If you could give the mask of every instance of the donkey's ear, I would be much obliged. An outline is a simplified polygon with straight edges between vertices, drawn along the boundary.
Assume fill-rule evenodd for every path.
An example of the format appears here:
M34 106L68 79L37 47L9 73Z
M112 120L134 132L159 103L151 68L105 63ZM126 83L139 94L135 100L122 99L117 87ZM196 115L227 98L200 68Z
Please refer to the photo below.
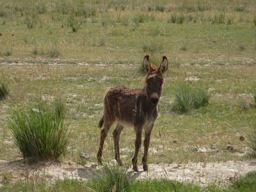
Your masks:
M143 66L144 70L148 73L153 69L150 68L152 68L150 63L149 56L150 55L146 55L143 60Z
M158 69L158 73L162 74L167 71L168 67L168 61L166 56L163 56L162 62L161 63Z

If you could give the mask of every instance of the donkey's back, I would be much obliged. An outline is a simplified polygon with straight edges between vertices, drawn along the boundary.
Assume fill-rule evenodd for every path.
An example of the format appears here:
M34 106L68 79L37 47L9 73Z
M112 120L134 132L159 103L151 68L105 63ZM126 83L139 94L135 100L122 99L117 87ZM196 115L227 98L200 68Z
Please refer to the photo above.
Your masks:
M116 121L122 124L133 126L135 119L135 112L136 112L135 108L138 96L141 94L142 90L140 89L132 89L125 86L118 86L110 89L106 94L104 98L104 114L102 118L99 123L99 127L103 126L104 122L110 124L114 123Z

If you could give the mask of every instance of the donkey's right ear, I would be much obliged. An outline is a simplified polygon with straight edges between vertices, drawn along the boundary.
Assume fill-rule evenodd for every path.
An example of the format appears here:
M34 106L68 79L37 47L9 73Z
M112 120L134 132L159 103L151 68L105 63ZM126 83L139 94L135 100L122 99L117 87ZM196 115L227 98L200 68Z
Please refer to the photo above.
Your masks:
M143 66L144 70L148 73L150 73L152 69L149 58L149 55L146 55L143 60Z

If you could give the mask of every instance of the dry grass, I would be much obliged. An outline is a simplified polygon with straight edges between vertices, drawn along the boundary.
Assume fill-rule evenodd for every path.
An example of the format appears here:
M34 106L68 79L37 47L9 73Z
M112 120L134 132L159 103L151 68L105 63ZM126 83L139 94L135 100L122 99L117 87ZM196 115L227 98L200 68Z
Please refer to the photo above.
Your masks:
M244 159L247 145L245 141L240 141L240 136L247 138L250 127L248 123L255 112L254 108L244 109L241 105L241 101L250 104L253 100L253 96L249 94L254 90L254 82L252 77L256 69L252 66L228 66L217 65L201 67L191 66L175 66L171 64L170 70L166 76L163 93L159 108L160 114L153 131L150 153L150 163L166 162L209 161L240 159ZM66 121L69 126L71 136L67 154L64 159L80 162L79 153L86 150L91 156L90 161L94 162L99 141L100 130L96 126L102 114L102 98L108 87L118 84L123 84L139 88L143 78L138 70L140 66L128 65L78 65L74 64L64 65L25 65L1 65L0 75L9 81L10 96L6 102L0 102L2 115L1 120L1 141L5 147L0 149L0 159L16 159L19 155L12 140L12 136L6 122L11 111L17 108L21 108L35 101L40 97L46 100L51 100L56 97L61 97L67 103L67 116ZM207 86L212 97L208 106L194 111L188 115L180 115L170 112L174 96L175 84L194 74L200 74L200 80L191 84ZM129 128L122 133L121 140L121 150L122 158L129 162L133 153L134 137L133 129ZM104 156L105 160L112 160L114 155L113 142L110 133L105 146ZM232 146L231 150L227 146Z
M80 162L79 152L86 151L91 155L90 161L95 161L95 153L98 147L100 130L96 128L102 113L102 99L107 88L121 83L133 87L141 87L143 83L140 67L141 60L145 54L151 54L153 62L165 55L170 59L170 69L167 74L159 107L160 115L157 121L153 132L150 153L150 163L164 162L209 161L239 159L245 158L247 136L250 129L248 122L254 117L255 108L250 107L255 93L255 62L256 58L255 49L255 2L250 0L244 1L237 0L224 2L220 1L178 1L146 2L130 0L131 5L124 6L124 2L106 3L106 1L88 2L86 9L79 9L85 6L81 1L61 1L55 0L50 3L46 0L42 2L30 1L1 1L0 15L0 80L8 83L9 97L5 100L0 102L0 143L4 146L0 150L0 159L15 159L20 157L13 143L13 139L6 122L14 109L21 108L34 102L39 98L50 100L59 97L66 101L67 107L67 122L71 131L71 139L67 154L64 158ZM210 95L209 105L194 111L188 115L180 115L171 112L174 96L174 91L181 82L190 81L191 86L205 87ZM133 129L127 129L122 134L122 158L130 161L133 151L134 136ZM104 158L108 160L113 159L113 141L109 136L106 142ZM245 142L240 140L240 136L245 137Z

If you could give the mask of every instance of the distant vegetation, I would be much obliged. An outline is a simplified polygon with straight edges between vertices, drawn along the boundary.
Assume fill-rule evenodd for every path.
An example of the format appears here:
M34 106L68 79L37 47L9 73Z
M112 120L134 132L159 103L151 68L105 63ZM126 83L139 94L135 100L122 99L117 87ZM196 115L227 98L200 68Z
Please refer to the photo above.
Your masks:
M250 0L242 1L238 0L232 1L224 1L218 0L213 2L209 0L203 1L194 0L148 1L147 2L131 0L127 1L105 1L101 0L97 1L65 0L45 0L41 1L25 0L18 1L14 0L6 1L0 0L1 5L0 10L0 56L5 57L8 61L11 56L22 58L33 57L43 57L47 59L61 58L65 58L85 59L90 62L96 62L103 61L121 63L127 63L128 61L124 59L126 53L130 54L129 62L138 63L137 57L144 53L159 55L169 50L172 55L176 55L181 50L199 52L202 46L209 51L209 56L215 53L230 53L230 48L242 51L246 50L248 55L256 45L252 45L250 32L255 25L256 18L255 14L256 10L254 1ZM242 39L237 38L239 28L243 29ZM114 57L109 58L109 49L116 52ZM177 34L181 32L189 35L177 38ZM219 34L224 35L224 39L217 41ZM232 43L232 47L224 43L226 42ZM192 37L194 36L195 44Z

